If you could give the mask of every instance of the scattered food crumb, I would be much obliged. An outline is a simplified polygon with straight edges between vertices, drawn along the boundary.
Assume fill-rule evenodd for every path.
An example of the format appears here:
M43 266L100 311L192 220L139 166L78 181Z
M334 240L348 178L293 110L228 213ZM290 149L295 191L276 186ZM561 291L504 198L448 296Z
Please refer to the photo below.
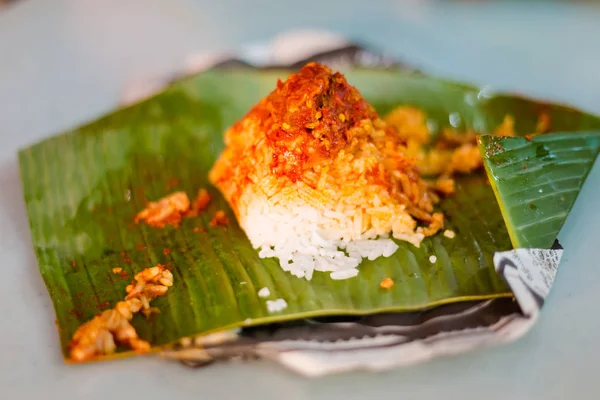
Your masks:
M443 234L446 237L450 239L456 238L455 237L456 235L454 231L450 230L445 230Z
M147 250L147 246L146 245L142 243L143 244L138 244L135 246L135 250L140 251L145 251Z
M167 190L171 190L177 186L179 185L179 181L177 178L173 177L172 177L167 180L167 185L166 183Z
M211 200L211 198L207 190L201 188L192 204L186 193L182 191L176 192L164 197L157 201L148 203L146 208L135 216L134 221L136 224L144 220L148 225L161 228L169 224L178 227L182 219L197 216L204 212ZM210 224L219 225L226 225L228 221L224 211L218 211ZM203 232L203 229L196 227L193 232Z
M137 223L144 221L149 225L157 227L163 227L169 224L174 226L178 226L187 211L189 210L190 206L189 198L185 192L176 192L163 198L156 202L150 202L145 209L136 215L134 222Z
M391 278L387 277L381 281L380 286L381 288L385 289L389 289L394 285L394 281Z
M263 288L259 290L258 295L261 297L268 297L270 295L270 291L267 287L263 287Z
M498 136L502 136L513 137L515 136L514 127L514 119L513 117L509 115L505 115L505 116L502 123L495 129L494 134Z
M267 300L266 304L268 312L272 313L281 311L287 308L287 302L283 299L278 299L273 301L271 300Z
M116 350L115 340L123 345L127 345L137 352L144 353L150 350L151 344L139 338L135 329L130 322L134 314L140 311L147 316L151 313L159 311L149 306L151 300L166 293L169 287L173 285L173 275L160 264L151 268L147 268L134 276L135 281L126 287L127 295L124 301L118 302L114 308L104 311L89 321L81 325L74 334L69 346L71 359L76 362L81 362L89 360L99 355L113 354Z
M537 134L544 133L548 132L551 126L550 116L545 112L543 112L538 116L538 120L536 126L535 131Z
M214 218L210 221L210 226L215 227L221 225L219 226L224 226L228 224L228 219L224 211L220 210L218 210L215 214Z
M192 208L192 212L196 215L198 215L202 213L207 207L211 200L211 198L207 191L205 189L201 188L198 192L198 193L193 203Z
M122 258L122 262L127 264L131 263L131 261L130 256L126 253L128 252L122 251L120 254Z
M248 283L244 281L243 281L239 283L242 285L244 285Z
M166 255L170 255L172 251L171 250L170 248L164 248L163 250L163 254Z
M431 221L429 222L429 226L425 227L421 227L417 228L417 232L425 235L426 236L431 236L435 234L444 227L444 217L442 213L433 213L431 216Z
M119 274L124 270L120 267L116 267L112 269L112 272L115 274Z
M437 179L434 184L433 189L441 193L446 195L450 195L454 193L455 191L455 181L451 177L443 176Z
M429 261L432 263L435 263L437 261L437 257L434 255L433 255L429 257Z

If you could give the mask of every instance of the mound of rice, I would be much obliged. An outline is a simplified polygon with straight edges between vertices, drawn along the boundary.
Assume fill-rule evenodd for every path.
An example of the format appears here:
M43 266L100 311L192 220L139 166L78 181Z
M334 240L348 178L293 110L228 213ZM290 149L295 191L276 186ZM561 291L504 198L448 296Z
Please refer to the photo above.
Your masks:
M359 265L364 258L372 260L392 255L398 248L392 237L419 246L423 238L434 234L443 227L443 215L432 212L436 196L430 193L420 175L413 159L406 156L406 140L391 126L383 122L355 88L349 85L343 76L322 65L310 63L283 82L279 81L275 90L251 109L247 115L225 132L226 148L209 173L210 181L219 188L233 209L240 225L262 258L277 257L282 268L296 276L311 279L315 271L329 272L332 279L346 279L357 275Z

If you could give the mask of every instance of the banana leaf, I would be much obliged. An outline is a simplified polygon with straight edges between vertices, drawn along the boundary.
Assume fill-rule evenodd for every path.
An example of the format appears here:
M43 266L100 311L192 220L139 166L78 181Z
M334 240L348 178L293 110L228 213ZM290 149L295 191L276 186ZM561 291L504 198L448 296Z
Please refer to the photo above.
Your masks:
M223 131L275 87L276 79L288 76L288 71L264 71L232 70L207 72L176 82L158 95L20 151L19 157L24 194L38 266L54 304L64 353L77 326L123 298L126 286L136 272L161 262L173 269L174 285L167 294L152 302L161 311L147 319L137 314L132 321L141 337L159 347L183 337L242 326L319 316L358 315L388 311L417 310L451 302L511 296L507 286L493 270L492 254L512 248L508 232L493 192L483 172L457 179L457 194L439 204L448 218L445 226L458 234L453 240L440 235L425 240L419 249L402 241L394 256L361 263L359 276L345 281L332 281L327 273L316 273L309 282L282 271L276 259L259 259L223 198L207 181L207 173L223 147ZM570 131L600 128L600 118L576 110L506 95L493 96L476 88L437 79L389 71L349 70L345 75L382 114L401 104L410 104L426 110L432 127L451 126L490 134L508 113L516 118L516 131L523 134L533 131L540 111L549 115L553 130ZM193 196L201 186L208 189L213 199L206 213L196 218L185 219L180 227L159 229L132 223L134 215L145 207L145 200L156 200L179 189ZM272 299L284 298L289 307L278 313L270 313L257 293L262 287L269 287ZM218 209L225 210L231 222L227 227L210 227L209 220ZM390 290L381 290L379 283L388 276L396 283ZM116 266L124 269L122 276L111 272ZM436 255L438 262L430 263L429 256Z
M569 213L600 150L600 131L586 132L555 133L534 137L530 139L510 137L483 136L479 138L479 147L489 176L507 226L514 247L535 248L550 248L557 236Z

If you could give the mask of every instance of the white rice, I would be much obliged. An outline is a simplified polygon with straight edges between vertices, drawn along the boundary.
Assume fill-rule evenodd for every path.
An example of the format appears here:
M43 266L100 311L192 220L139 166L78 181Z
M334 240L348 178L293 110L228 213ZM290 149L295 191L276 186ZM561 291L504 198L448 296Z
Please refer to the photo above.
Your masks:
M357 268L364 258L372 260L382 256L389 257L399 248L386 233L364 228L362 221L362 214L353 210L347 213L329 210L320 210L306 203L289 201L279 201L280 197L276 195L269 198L253 194L251 202L245 204L245 210L241 214L240 223L255 249L259 249L259 257L264 258L277 257L281 268L300 278L311 279L314 271L329 272L332 279L349 279L359 274ZM412 242L420 242L422 235L413 233Z
M443 234L446 237L450 239L456 238L455 237L456 235L454 231L450 230L445 230Z
M355 267L351 269L343 270L332 272L330 275L331 278L335 280L342 280L350 278L355 276L358 275L358 271Z
M437 257L434 255L433 255L429 257L429 261L432 263L435 263L437 261Z
M258 291L258 296L261 297L266 297L270 296L270 290L266 287L264 287Z
M267 300L266 303L267 309L269 313L272 313L279 312L287 308L287 302L283 299L279 299L275 300Z

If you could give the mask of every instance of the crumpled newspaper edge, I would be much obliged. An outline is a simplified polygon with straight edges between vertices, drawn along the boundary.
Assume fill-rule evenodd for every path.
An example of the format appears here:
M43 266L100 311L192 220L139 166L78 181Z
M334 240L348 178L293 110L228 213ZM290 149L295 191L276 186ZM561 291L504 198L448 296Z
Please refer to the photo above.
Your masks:
M381 371L426 361L438 357L462 353L479 348L509 343L523 337L535 323L555 278L563 251L559 244L552 249L518 249L494 254L494 264L497 272L505 279L513 293L516 306L512 309L506 303L506 298L477 302L455 313L442 313L415 326L403 325L391 316L391 323L374 326L361 322L320 323L313 331L284 326L275 329L278 335L261 339L240 330L221 332L197 338L184 346L177 346L162 352L163 357L181 361L191 366L203 366L214 361L241 358L262 358L274 361L295 372L307 377L316 377L356 370ZM297 68L310 60L321 62L334 68L351 65L419 71L386 55L327 32L302 31L285 33L270 42L246 47L235 53L194 54L185 62L182 69L169 76L139 79L127 86L121 101L121 105L129 105L154 95L175 80L212 68L242 67L251 68ZM489 315L489 310L501 303L504 308L495 322L466 327L461 325L468 316ZM431 334L416 338L411 336L421 328L444 321L462 328L456 329L439 329Z

